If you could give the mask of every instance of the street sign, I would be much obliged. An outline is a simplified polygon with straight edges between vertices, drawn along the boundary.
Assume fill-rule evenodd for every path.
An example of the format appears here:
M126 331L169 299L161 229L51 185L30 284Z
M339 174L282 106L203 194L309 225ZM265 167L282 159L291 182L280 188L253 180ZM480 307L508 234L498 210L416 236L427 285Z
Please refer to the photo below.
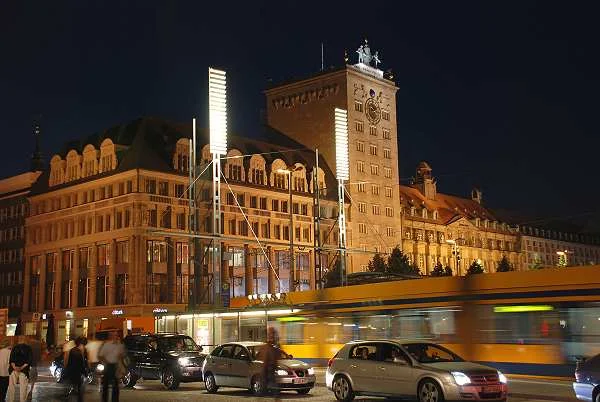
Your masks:
M230 286L228 282L223 282L221 288L221 296L222 306L227 308L230 307Z

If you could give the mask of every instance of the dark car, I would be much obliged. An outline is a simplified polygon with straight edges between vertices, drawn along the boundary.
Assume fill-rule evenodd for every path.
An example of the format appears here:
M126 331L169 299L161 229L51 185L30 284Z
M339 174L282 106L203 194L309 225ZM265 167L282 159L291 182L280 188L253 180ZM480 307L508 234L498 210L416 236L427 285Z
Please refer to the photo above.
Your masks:
M50 365L49 369L52 376L57 383L63 382L65 373L64 366L64 357L62 353L54 359ZM92 370L87 370L83 380L88 384L90 384L94 381L95 375L100 376L104 368L100 363L95 369L96 373Z
M127 336L124 341L128 353L129 363L128 370L122 381L126 387L133 387L139 379L159 379L166 389L173 390L177 389L181 382L202 382L202 370L205 354L201 353L202 348L195 343L191 337L180 334L164 333L162 334L144 334Z
M600 354L588 359L579 358L575 372L575 376L576 380L573 384L573 386L576 396L579 400L587 401L600 402Z

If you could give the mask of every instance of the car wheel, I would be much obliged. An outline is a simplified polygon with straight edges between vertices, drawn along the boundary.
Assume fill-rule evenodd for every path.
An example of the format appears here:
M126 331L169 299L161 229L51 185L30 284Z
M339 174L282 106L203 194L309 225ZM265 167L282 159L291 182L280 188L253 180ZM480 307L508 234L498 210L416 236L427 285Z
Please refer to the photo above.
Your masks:
M137 381L137 377L131 370L127 370L127 371L123 377L122 377L121 381L124 387L129 388L133 388L135 385Z
M420 384L418 392L418 402L443 402L444 400L443 394L438 384L432 380L425 380Z
M204 378L206 391L209 393L216 393L218 389L215 378L212 373L207 373Z
M298 388L297 393L301 395L305 395L309 393L310 392L310 388L305 388L307 389L299 389Z
M57 368L56 368L54 372L54 376L56 383L57 383L61 382L62 378L63 368L59 368L61 367Z
M179 386L179 381L172 369L168 368L163 372L162 380L163 384L163 386L168 390L176 390Z
M341 375L334 378L332 388L335 396L338 401L347 402L354 400L354 395L351 384L345 376Z
M598 392L597 393L594 399L594 402L600 402L600 391Z
M264 382L261 376L257 375L252 378L251 384L251 388L252 392L256 395L261 395L265 393L265 387Z

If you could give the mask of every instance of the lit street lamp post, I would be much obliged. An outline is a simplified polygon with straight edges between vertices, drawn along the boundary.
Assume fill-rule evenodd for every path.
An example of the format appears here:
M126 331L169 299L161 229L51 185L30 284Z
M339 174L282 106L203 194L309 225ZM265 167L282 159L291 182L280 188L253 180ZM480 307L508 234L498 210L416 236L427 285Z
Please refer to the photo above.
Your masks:
M278 169L277 173L284 174L288 175L289 206L288 204L289 220L289 236L290 270L290 291L296 290L296 285L294 257L294 243L293 238L294 234L293 219L292 196L292 172L303 169L300 167L290 167L287 169Z
M460 267L459 263L460 259L460 251L457 242L454 240L446 240L446 243L451 244L453 247L452 255L453 254L455 258L455 263L457 276L461 275L460 271Z

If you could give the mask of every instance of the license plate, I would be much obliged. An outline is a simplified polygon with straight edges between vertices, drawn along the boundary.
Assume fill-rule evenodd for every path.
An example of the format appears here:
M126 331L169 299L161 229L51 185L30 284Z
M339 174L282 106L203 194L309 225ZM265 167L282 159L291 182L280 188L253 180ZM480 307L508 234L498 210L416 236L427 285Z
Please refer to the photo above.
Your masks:
M308 382L308 379L304 378L295 378L297 379L293 379L293 383L296 384L304 384Z
M483 387L482 388L482 393L497 393L501 391L501 387L499 386L485 386Z

